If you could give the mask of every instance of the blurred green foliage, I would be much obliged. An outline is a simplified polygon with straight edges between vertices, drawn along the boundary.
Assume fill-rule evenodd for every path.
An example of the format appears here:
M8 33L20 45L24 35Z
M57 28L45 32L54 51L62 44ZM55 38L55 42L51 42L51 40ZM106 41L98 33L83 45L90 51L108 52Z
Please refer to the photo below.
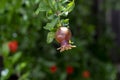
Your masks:
M73 0L18 0L1 0L0 5L0 44L2 44L0 50L0 55L2 55L4 59L4 68L1 75L1 80L8 80L9 78L12 74L16 74L19 78L19 80L67 80L67 78L70 80L115 80L116 76L116 70L112 64L108 57L110 46L112 46L112 37L111 33L110 26L107 26L106 23L101 26L102 33L97 39L96 41L95 37L96 33L96 28L100 26L96 26L97 20L96 22L97 15L96 17L92 11L93 1L94 0L75 0L75 5ZM55 42L57 41L53 41L54 37L54 33L59 26L71 26L69 27L73 33L72 40L77 47L71 50L61 53L55 49L60 46ZM17 40L19 44L19 48L17 52L12 54L9 50L8 46L8 42L13 40ZM66 73L66 67L70 65L74 68L74 73L70 75ZM90 77L86 79L82 76L82 72L84 72L84 70L88 70L90 73ZM58 69L56 73L54 74L50 72L50 67L54 65L56 65ZM105 10L102 8L104 12L102 13L104 14L99 17L104 17ZM103 5L108 5L107 3ZM71 12L69 15L67 13ZM46 44L48 43L46 42L50 43L52 44ZM102 21L102 19L99 20Z

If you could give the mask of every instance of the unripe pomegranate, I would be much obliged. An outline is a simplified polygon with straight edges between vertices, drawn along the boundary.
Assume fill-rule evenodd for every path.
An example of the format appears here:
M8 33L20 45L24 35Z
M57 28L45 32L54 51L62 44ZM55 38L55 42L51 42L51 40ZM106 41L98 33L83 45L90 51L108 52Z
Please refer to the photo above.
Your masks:
M66 27L61 27L57 29L55 36L56 41L59 43L60 43L61 47L56 50L60 50L60 52L64 51L65 50L72 49L73 47L77 47L72 45L69 43L69 42L71 38L71 31Z

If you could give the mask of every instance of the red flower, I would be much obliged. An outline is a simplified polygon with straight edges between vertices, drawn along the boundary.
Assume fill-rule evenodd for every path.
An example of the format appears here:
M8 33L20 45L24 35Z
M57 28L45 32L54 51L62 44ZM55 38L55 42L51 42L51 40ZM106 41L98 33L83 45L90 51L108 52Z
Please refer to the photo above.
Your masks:
M74 72L74 68L72 66L68 66L66 70L68 74L72 74Z
M54 65L55 66L51 66L50 69L51 73L55 73L57 71L57 67Z
M84 78L89 78L90 76L90 72L86 70L86 71L83 72L82 75Z
M18 47L18 42L16 41L12 41L8 43L9 48L11 52L16 52Z

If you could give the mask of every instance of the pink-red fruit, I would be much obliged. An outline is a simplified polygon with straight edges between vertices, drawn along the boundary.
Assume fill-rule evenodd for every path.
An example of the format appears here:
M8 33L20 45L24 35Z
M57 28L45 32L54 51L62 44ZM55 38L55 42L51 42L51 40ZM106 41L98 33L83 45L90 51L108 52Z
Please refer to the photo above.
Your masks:
M57 29L55 36L56 41L61 44L61 47L56 50L60 50L60 52L64 51L65 50L72 49L73 47L77 47L72 45L69 43L69 42L71 38L71 31L66 27L61 27Z

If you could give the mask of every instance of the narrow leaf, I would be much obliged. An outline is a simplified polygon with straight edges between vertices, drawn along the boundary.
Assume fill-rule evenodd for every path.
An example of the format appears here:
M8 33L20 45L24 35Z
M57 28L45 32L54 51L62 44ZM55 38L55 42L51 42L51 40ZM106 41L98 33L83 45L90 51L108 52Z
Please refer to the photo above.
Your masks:
M58 21L58 18L55 18L57 19L53 19L50 23L47 23L45 27L44 28L44 29L52 31L50 30L53 30Z
M71 12L75 6L74 0L68 4L65 10L67 12Z
M19 52L15 53L15 54L12 58L12 64L16 63L18 61L22 54L21 52Z
M55 34L54 32L49 32L47 36L47 43L51 43L53 41Z
M2 52L3 56L8 56L9 52L9 50L8 43L6 43L2 45Z
M48 5L43 1L41 1L38 8L35 12L36 15L38 15L40 11L46 11L50 10L50 6L49 8Z

